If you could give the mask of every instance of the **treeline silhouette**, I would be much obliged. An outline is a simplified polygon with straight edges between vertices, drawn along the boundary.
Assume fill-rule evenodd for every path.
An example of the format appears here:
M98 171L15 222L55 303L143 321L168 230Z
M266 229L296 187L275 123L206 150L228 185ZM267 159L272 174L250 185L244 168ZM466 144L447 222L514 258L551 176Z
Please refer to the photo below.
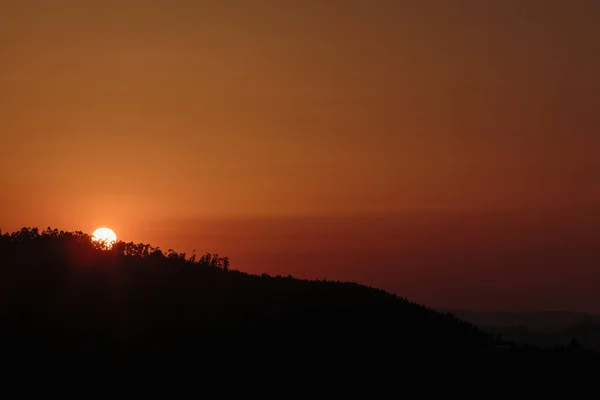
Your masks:
M70 365L73 370L87 368L126 372L161 368L165 370L186 365L213 365L225 362L229 368L267 363L276 368L293 368L310 362L313 368L358 368L367 372L376 367L387 368L390 362L397 366L410 360L433 360L455 362L467 360L519 358L548 359L565 356L596 357L591 352L566 348L550 351L504 344L474 326L450 314L443 314L384 291L350 282L302 280L287 276L254 275L230 269L229 258L209 253L197 257L140 243L117 242L111 248L82 232L68 232L51 229L24 228L17 232L0 234L0 350L3 361L16 364L52 369L59 365Z

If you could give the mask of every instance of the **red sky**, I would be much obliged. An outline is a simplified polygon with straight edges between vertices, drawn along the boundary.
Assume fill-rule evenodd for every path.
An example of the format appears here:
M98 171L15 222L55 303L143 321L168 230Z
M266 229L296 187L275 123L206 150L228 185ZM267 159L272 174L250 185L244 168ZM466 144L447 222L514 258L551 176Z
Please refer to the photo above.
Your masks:
M0 15L0 226L6 232L28 225L90 232L101 224L112 227L123 240L141 241L185 251L218 251L232 258L233 267L247 271L359 280L435 306L477 308L551 308L600 310L593 279L600 262L597 245L600 216L600 39L600 3L594 0L468 0L224 1L30 1L2 1Z

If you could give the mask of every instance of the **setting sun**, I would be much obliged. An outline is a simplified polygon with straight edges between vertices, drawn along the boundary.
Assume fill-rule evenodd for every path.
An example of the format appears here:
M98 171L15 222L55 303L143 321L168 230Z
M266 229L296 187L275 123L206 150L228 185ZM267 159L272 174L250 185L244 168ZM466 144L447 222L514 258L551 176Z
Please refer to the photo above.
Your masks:
M110 247L116 242L117 237L115 233L111 229L104 227L96 229L92 235L92 239L95 241L104 241L107 246Z

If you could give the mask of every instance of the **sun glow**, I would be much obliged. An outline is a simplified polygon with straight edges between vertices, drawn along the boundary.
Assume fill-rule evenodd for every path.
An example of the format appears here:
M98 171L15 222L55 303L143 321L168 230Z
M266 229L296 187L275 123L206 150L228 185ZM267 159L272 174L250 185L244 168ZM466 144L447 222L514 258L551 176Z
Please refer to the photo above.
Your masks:
M94 231L92 236L92 240L97 241L103 241L107 247L111 247L116 242L117 238L116 234L110 229L106 227L101 227Z

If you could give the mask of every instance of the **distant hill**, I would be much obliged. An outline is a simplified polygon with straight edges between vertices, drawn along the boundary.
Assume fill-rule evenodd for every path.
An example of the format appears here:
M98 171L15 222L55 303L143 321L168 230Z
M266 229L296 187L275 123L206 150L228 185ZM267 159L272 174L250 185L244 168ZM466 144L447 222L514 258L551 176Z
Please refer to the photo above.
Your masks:
M592 314L558 311L513 312L477 312L459 309L437 309L441 312L448 312L479 326L525 326L532 329L550 332L572 326L589 323L600 323L600 316Z
M587 348L600 351L600 316L592 314L560 311L514 312L478 312L456 309L439 309L440 312L450 313L461 319L471 322L490 334L499 335L504 339L521 344L530 344L547 348L558 346L566 346L575 338L580 344Z
M289 276L253 275L230 269L228 258L208 253L198 257L162 250L149 245L119 242L109 249L80 232L66 232L48 228L44 231L25 228L20 231L0 236L0 357L10 371L35 369L41 374L54 373L72 378L76 374L99 379L108 373L129 377L142 371L166 374L208 367L225 372L232 368L253 373L258 367L280 372L309 368L311 373L337 371L367 376L424 361L431 367L447 363L465 362L490 356L540 357L539 350L511 346L499 348L492 337L474 325L450 314L442 313L380 290L349 282L299 280ZM556 356L575 356L565 350Z

